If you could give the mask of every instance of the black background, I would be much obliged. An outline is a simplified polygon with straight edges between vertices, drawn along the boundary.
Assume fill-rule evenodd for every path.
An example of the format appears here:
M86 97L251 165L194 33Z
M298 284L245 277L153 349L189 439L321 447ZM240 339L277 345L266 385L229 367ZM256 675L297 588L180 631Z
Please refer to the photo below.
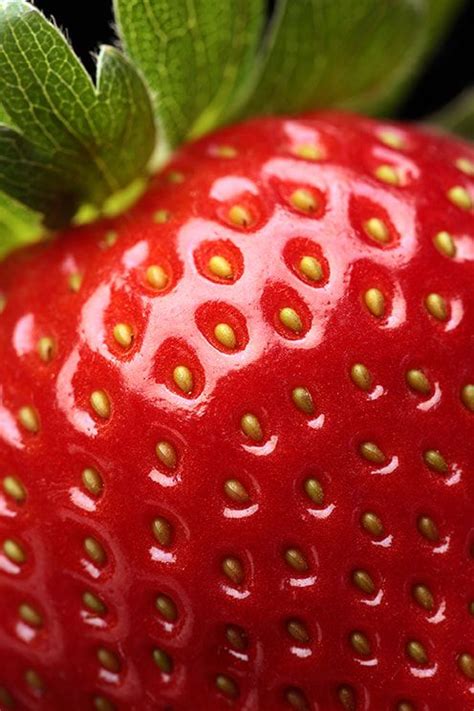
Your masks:
M473 52L474 30L474 0L465 0L465 7L445 42L431 61L402 110L401 115L405 118L418 118L439 108L470 84L474 83L474 65ZM113 41L111 0L36 0L36 5L49 15L53 15L60 26L66 29L73 44L90 71L93 71L92 54L100 43Z

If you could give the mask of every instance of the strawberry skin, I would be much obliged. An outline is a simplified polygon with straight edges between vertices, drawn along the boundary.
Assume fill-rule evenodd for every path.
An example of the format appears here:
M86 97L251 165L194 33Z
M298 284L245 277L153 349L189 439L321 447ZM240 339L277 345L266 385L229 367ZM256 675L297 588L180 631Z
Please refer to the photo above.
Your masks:
M466 711L474 706L474 152L468 145L407 127L338 114L318 114L298 119L263 119L225 130L184 149L136 207L117 220L71 231L54 241L9 259L0 266L0 485L0 704L1 708L192 711L230 709L242 711Z

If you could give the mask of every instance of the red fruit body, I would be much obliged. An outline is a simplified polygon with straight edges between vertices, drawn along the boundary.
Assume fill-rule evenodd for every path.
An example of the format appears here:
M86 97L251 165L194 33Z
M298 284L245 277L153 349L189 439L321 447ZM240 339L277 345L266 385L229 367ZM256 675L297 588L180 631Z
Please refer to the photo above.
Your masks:
M134 209L113 222L71 231L50 243L9 259L0 268L0 289L7 301L0 319L0 599L0 699L21 709L104 709L196 711L283 711L287 709L381 711L467 711L474 707L474 187L474 149L464 144L405 127L384 125L351 116L322 114L296 120L264 119L227 129L183 150Z

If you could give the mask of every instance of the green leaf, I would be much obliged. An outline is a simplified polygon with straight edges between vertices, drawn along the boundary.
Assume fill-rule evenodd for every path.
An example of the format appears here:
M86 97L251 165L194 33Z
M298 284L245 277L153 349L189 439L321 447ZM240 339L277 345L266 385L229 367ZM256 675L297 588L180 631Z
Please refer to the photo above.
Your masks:
M470 87L439 112L428 119L430 123L439 127L447 130L469 140L474 141L474 87Z
M429 40L427 49L429 50L436 46L442 36L450 27L456 15L467 0L428 0L428 10L427 17Z
M89 203L99 208L109 196L124 188L138 176L143 175L155 146L155 129L151 101L142 79L126 58L114 47L102 47L97 62L97 87L92 81L62 34L31 5L23 0L0 0L0 100L8 120L0 129L0 190L45 215L46 225L55 226L69 221L82 204Z
M170 147L174 147L190 136L196 137L221 123L227 114L229 103L252 68L264 21L266 4L263 0L139 0L114 0L120 36L127 52L142 71L155 96L155 105L159 123Z
M401 76L408 73L424 39L424 4L410 0L358 0L352 3L345 0L280 0L262 51L258 59L254 76L248 86L249 98L243 112L245 115L261 113L295 113L319 107L341 107L353 110L364 110L382 100Z
M32 212L5 195L0 193L0 258L5 256L8 252L16 248L38 240L42 236L43 232L41 225L41 216Z

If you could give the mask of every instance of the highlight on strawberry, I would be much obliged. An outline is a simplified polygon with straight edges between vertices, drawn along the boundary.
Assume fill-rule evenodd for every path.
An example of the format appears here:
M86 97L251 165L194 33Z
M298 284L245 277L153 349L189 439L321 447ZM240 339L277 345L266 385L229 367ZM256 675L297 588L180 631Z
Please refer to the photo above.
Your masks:
M458 0L278 0L270 16L265 0L114 0L117 45L100 48L94 82L57 26L26 0L0 0L0 487L0 709L43 711L467 711L474 707L474 150L474 98L469 90L446 109L416 126L391 119L462 5Z

